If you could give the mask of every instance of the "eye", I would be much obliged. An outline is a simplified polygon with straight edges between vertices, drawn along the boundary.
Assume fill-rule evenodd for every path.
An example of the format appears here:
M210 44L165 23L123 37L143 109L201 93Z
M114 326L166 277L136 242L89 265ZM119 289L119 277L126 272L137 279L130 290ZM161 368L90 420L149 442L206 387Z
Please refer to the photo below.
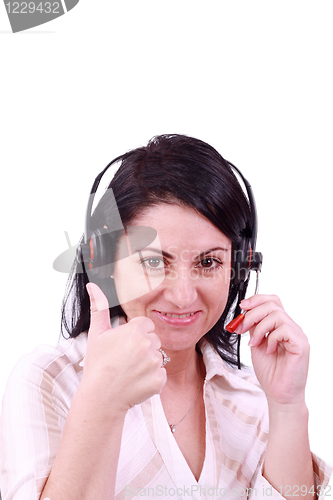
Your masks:
M164 262L162 258L156 257L149 257L141 260L141 264L145 269L153 271L160 271L164 269Z
M201 261L201 266L205 268L209 268L213 266L214 264L214 260L211 258L206 258Z
M222 262L219 259L211 257L204 257L206 258L202 259L196 267L201 269L205 272L213 271L218 269L222 266Z

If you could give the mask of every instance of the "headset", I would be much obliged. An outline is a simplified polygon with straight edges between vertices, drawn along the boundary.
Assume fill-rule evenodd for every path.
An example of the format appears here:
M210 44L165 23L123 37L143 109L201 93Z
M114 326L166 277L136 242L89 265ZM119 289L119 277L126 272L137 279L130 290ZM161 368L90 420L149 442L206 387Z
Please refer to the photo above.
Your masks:
M126 153L112 160L96 177L91 189L86 211L84 241L77 247L77 261L83 266L83 270L87 273L90 281L99 283L112 275L114 263L110 261L110 245L114 244L121 235L126 235L127 251L123 251L117 258L125 258L135 252L139 240L141 248L148 247L155 239L158 233L153 228L140 226L123 226L121 220L113 193L111 188L109 194L114 213L112 220L112 228L107 227L92 229L91 225L93 204L96 193L101 180L110 167L128 157L130 153ZM251 224L252 228L250 236L243 236L241 240L234 251L232 272L231 287L237 287L238 302L250 276L250 271L257 271L257 279L256 294L258 287L258 277L261 270L263 258L262 253L255 251L257 235L257 214L255 201L251 185L236 166L228 161L224 160L236 177L235 172L237 172L245 187L252 219ZM240 370L240 334L237 347L238 367ZM111 304L108 296L110 308L120 303L113 297ZM228 328L230 324L226 327L229 333L234 333L236 326ZM239 323L244 318L243 311L237 318Z

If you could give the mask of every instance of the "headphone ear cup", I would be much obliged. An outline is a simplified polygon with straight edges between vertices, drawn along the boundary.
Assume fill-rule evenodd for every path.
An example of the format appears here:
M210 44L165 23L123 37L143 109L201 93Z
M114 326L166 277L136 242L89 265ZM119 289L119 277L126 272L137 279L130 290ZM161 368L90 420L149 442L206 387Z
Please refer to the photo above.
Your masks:
M77 260L79 264L85 263L84 267L90 281L92 281L109 278L112 275L114 267L112 255L112 241L109 233L103 232L103 230L97 230L91 233L88 243L81 243L77 249Z
M93 256L93 252L92 241L90 240L89 244L84 243L80 243L77 248L76 251L76 259L79 266L79 271L76 271L80 273L84 272L84 268L89 267L87 268L92 269ZM84 267L83 269L83 265L84 263Z
M113 261L111 249L111 242L110 233L104 230L96 229L90 239L89 244L91 252L90 258L91 264L91 268L89 264L90 271L88 274L98 279L104 279L108 278L112 275L114 266L112 261Z

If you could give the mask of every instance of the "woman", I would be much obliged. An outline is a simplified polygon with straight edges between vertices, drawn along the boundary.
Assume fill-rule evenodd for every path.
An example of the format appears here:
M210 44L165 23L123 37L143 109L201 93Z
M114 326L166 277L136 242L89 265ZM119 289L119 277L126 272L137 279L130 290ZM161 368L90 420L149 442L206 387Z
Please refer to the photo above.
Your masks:
M184 136L157 136L147 145L121 157L121 165L110 186L90 218L90 200L85 241L80 248L63 309L63 323L70 336L55 348L44 348L23 359L11 378L5 397L2 418L3 435L2 482L6 499L94 500L140 496L159 497L229 498L299 496L306 498L323 495L332 469L310 453L307 430L308 413L304 400L309 354L308 342L300 327L286 314L277 296L256 295L240 302L240 307L247 313L234 334L229 334L224 327L239 311L238 303L245 295L248 278L240 279L234 258L241 247L247 254L247 242L255 242L255 213L228 163L207 143ZM250 369L237 367L236 343L239 335L250 331L250 343L255 376ZM11 436L10 419L16 414L16 440ZM13 394L24 394L18 410Z

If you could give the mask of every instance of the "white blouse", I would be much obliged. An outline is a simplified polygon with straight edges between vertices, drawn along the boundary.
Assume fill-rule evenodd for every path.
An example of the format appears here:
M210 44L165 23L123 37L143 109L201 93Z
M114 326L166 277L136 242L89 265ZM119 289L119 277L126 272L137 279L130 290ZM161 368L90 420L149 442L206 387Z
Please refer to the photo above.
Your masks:
M184 499L188 498L210 500L231 498L235 500L250 498L265 499L269 496L277 500L283 499L278 490L274 489L260 473L265 454L269 427L266 398L252 370L248 368L240 370L228 366L204 339L200 345L206 369L206 378L204 384L204 398L206 417L206 446L204 463L199 482L195 479L171 432L165 416L159 394L128 411L125 419L117 475L115 498L119 500L136 497ZM0 488L3 500L38 500L55 459L72 399L81 380L88 334L82 333L78 338L60 341L56 347L41 346L21 359L12 372L5 392L0 423ZM324 498L332 468L313 454L317 493ZM290 496L301 496L301 491L295 492L296 485L291 485Z

